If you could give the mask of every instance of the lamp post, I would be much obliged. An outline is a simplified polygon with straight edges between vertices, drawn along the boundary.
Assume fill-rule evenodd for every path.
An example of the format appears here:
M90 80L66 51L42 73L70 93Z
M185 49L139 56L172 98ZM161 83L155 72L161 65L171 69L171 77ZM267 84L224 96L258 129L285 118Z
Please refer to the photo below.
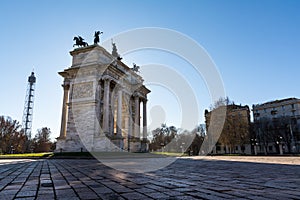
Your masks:
M159 144L161 145L161 152L164 152L164 143Z
M184 154L184 147L185 143L183 141L182 144L180 147L182 151L182 154Z
M280 155L283 155L283 151L282 140L282 136L279 136L277 141L276 142L278 146L279 144L279 151Z
M291 123L290 122L289 126L291 137L291 148L292 146L291 151L293 153L295 153L296 149L295 141L292 127Z
M258 139L254 138L252 140L251 138L251 143L253 147L254 153L254 155L257 155L257 144L258 146L257 140Z

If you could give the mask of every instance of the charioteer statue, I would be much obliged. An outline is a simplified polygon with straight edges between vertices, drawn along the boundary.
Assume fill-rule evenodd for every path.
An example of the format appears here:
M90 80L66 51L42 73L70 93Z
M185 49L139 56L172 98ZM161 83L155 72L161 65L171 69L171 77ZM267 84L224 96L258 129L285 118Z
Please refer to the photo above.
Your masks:
M76 35L73 39L74 42L75 40L75 44L72 46L84 47L88 46L88 43L86 42L84 42L84 40L81 36L77 36L76 38ZM101 31L95 31L94 36L94 44L98 44L100 41L100 35L104 33Z
M80 47L84 47L88 46L88 43L83 41L85 40L80 36L77 37L75 37L74 36L73 41L75 41L75 45L74 43L73 47L76 46Z

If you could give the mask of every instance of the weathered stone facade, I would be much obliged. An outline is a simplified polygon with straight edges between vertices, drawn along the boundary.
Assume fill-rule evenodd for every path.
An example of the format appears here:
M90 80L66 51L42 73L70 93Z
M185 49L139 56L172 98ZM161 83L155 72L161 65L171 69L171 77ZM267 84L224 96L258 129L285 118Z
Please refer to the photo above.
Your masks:
M211 125L213 126L218 123L225 117L225 120L222 129L221 135L219 135L217 142L213 149L212 153L217 154L236 153L251 154L250 135L250 109L246 104L245 106L239 105L231 104L229 105L223 105L216 108L211 111L205 110L205 120L207 132L208 132ZM214 114L214 118L212 118L213 112Z
M98 45L92 45L90 46L76 49L70 52L73 58L72 66L59 73L64 79L63 86L64 91L63 100L61 126L61 130L60 135L57 140L56 152L105 151L120 151L143 152L148 151L147 136L147 95L150 91L144 86L142 77L135 72L125 64L109 53L102 47ZM142 131L141 128L141 118L142 120Z
M253 105L253 109L254 129L255 134L253 137L254 143L257 153L266 154L273 154L277 153L281 154L286 153L300 153L300 99L296 98L287 98L283 99L266 102L267 103Z

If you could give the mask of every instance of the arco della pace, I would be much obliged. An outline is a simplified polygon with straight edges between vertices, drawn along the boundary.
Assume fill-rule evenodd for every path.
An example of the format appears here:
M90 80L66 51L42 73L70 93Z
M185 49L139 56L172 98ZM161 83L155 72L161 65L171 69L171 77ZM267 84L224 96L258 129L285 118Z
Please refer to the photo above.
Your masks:
M70 52L72 59L72 66L59 73L64 79L62 86L63 88L63 100L61 126L60 136L57 139L56 152L74 152L91 151L95 152L102 151L119 151L142 152L148 151L147 134L147 94L151 91L143 85L143 80L139 73L136 64L132 69L122 62L116 50L116 46L113 42L112 54L96 43L93 45L85 45Z

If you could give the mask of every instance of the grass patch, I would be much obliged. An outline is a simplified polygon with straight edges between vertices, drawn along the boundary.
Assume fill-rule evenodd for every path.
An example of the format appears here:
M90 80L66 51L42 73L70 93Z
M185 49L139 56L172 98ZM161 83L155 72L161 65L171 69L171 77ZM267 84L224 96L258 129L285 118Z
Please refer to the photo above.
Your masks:
M178 153L172 152L152 152L150 153L160 155L171 156L176 157L187 156L187 154Z
M8 154L0 155L0 158L43 158L50 157L54 154L52 152L49 152L45 153L32 153L16 154Z

